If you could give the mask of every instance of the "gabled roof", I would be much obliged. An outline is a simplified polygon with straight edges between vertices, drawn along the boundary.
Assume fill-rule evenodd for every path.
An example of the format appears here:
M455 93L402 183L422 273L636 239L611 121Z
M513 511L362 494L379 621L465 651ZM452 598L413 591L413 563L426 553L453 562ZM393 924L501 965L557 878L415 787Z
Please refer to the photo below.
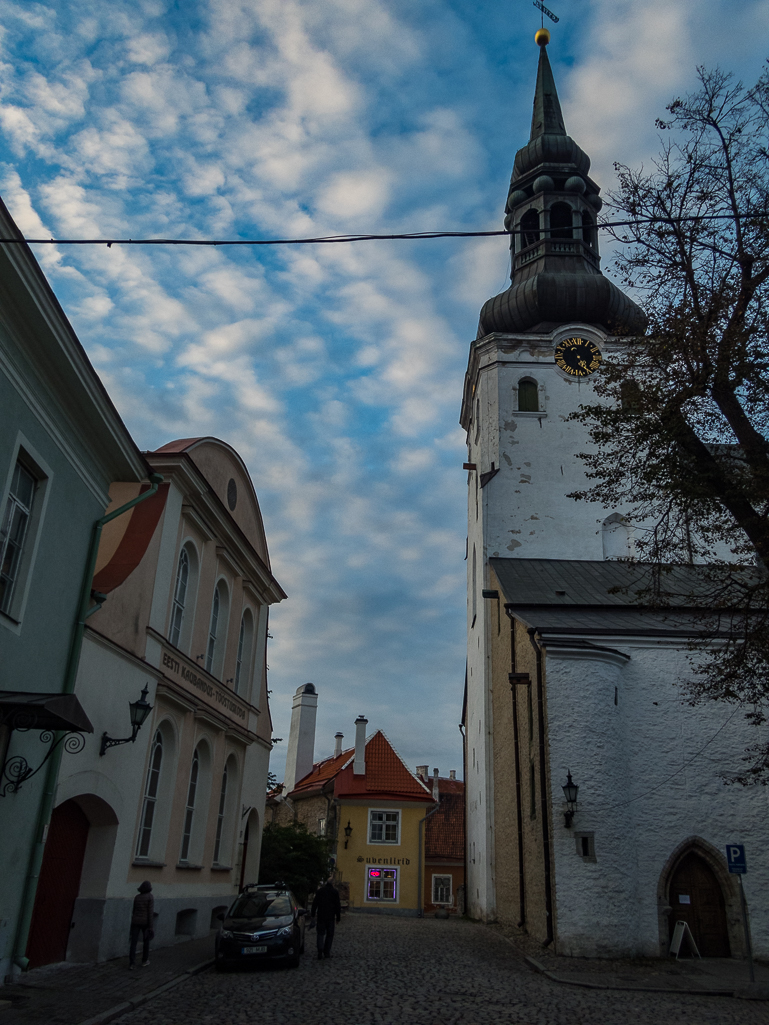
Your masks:
M432 791L417 776L410 771L382 731L378 730L367 739L365 748L366 764L365 775L356 776L353 772L354 749L349 749L336 756L314 764L312 770L298 782L288 796L293 800L313 795L328 787L333 781L333 793L336 798L369 798L377 800L412 800L432 802Z
M425 822L425 859L459 861L463 861L465 844L464 813L464 781L439 778L440 803L436 811Z

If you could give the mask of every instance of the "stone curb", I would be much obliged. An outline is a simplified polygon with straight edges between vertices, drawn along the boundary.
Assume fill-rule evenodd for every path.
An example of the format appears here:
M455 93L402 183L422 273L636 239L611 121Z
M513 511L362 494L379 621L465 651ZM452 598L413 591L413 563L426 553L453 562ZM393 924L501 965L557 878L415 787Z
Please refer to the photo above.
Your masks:
M529 955L524 955L524 959L534 971L545 976L556 983L590 989L597 990L627 991L670 994L674 995L725 996L732 997L739 995L732 989L719 990L700 987L696 988L681 988L626 985L616 985L604 983L593 983L579 980L573 980L549 971L539 962Z
M209 959L194 966L148 993L142 994L130 1000L118 1004L79 1023L79 1025L106 1025L123 1015L138 1008L173 988L186 979L202 972L214 964L214 959Z

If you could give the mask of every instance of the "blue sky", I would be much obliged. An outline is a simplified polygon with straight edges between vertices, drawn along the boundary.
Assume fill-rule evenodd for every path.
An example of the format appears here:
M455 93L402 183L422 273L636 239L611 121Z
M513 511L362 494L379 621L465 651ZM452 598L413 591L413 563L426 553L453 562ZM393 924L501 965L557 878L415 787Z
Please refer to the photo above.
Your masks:
M272 613L269 660L275 733L287 739L291 694L310 679L320 691L316 756L329 754L338 728L352 740L354 717L366 713L370 729L383 728L409 764L461 770L459 723L465 660L465 449L458 417L467 352L483 301L506 286L506 242L492 239L234 250L37 247L38 258L139 446L154 448L176 437L212 434L236 446L251 470L266 522L274 570L290 597ZM500 229L513 156L528 138L537 54L532 38L540 18L529 1L363 0L85 0L38 3L0 0L0 193L27 236L293 237L333 233ZM759 74L769 36L769 0L551 0L559 19L549 48L569 132L593 158L592 175L606 191L612 184L614 161L648 163L656 148L655 118L674 95L693 85L696 65L720 65L751 81ZM286 742L273 753L273 770L282 778Z

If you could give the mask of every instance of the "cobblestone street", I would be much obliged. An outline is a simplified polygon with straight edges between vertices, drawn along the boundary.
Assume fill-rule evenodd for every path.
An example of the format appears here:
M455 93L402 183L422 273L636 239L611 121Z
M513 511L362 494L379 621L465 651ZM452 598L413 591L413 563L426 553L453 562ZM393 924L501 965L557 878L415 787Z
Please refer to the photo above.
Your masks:
M419 920L348 915L338 927L332 960L317 962L313 948L314 932L307 933L307 951L298 970L269 967L247 972L202 974L119 1020L122 1025L237 1025L255 1022L267 1025L473 1025L525 1023L532 1025L643 1025L671 1025L681 1022L703 1025L765 1025L769 1019L769 1004L726 997L593 990L561 985L533 972L519 953L495 930L463 921Z

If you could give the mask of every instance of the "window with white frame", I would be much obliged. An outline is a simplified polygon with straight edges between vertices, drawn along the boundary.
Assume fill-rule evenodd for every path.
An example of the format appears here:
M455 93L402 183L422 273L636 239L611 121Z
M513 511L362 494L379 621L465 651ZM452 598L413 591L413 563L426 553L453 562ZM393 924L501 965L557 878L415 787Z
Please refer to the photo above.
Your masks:
M397 879L398 869L378 866L368 866L367 871L367 878L366 896L369 901L397 902Z
M149 858L153 826L155 821L160 777L163 755L163 738L159 729L154 737L146 783L139 834L137 843L136 856L140 858Z
M220 853L222 845L222 837L225 818L227 794L228 774L228 766L225 764L222 777L215 838L214 853L213 862L218 865L220 861Z
M212 672L215 654L221 604L220 593L218 586L214 592L211 615L207 647L205 668L208 672Z
M432 904L444 904L449 905L453 904L452 887L452 875L432 875L432 887L433 891L432 900Z
M21 462L17 460L0 526L0 611L11 614L16 587L22 571L22 560L28 535L34 496L37 481Z
M322 817L317 820L317 835L321 837L326 837L326 818Z
M194 752L191 768L185 812L182 842L180 856L180 862L184 863L188 862L193 823L200 765L198 750Z
M175 647L179 646L186 601L190 567L189 555L185 547L180 553L175 586L169 640Z
M247 686L252 658L252 653L254 629L254 619L250 609L246 609L243 613L241 621L236 658L236 666L234 680L234 693L240 693L245 689L247 695Z
M369 844L400 844L400 811L370 810L369 815Z

